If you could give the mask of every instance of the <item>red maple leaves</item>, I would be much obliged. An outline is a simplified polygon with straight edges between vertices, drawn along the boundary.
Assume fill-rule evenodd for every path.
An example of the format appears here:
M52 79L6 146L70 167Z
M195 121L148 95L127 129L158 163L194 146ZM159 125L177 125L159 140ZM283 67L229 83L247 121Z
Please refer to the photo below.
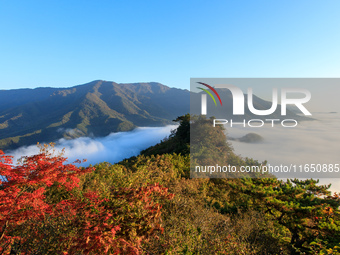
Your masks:
M116 254L120 253L139 254L141 242L149 238L161 228L160 221L161 206L154 199L161 198L171 199L172 195L167 193L167 189L156 184L138 188L118 188L112 187L110 193L104 197L97 193L89 190L84 191L79 188L80 177L95 170L93 167L81 168L71 164L65 164L66 158L60 156L55 156L44 146L40 154L23 158L21 165L13 166L11 158L0 151L0 173L1 177L0 184L0 254L43 254L44 249L52 250L57 254L73 254L81 252L83 254Z

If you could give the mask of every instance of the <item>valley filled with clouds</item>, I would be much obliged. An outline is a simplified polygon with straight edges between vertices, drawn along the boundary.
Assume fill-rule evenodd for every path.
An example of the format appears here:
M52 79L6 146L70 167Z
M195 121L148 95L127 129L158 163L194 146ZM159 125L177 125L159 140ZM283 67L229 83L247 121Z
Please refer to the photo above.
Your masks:
M339 128L340 126L340 113L328 113L313 113L313 117L317 120L300 122L296 128L285 128L279 125L272 127L269 124L259 128L239 127L227 128L227 137L239 138L249 133L256 133L262 137L263 141L259 143L247 143L236 141L230 141L236 153L244 157L251 157L260 161L268 160L268 164L277 166L282 165L290 166L291 164L295 165L314 164L340 164L339 156L340 142ZM332 183L331 191L340 191L340 173L323 173L310 173L288 173L276 174L279 178L319 178L321 184L327 184Z
M239 138L249 133L256 133L262 137L263 141L256 143L246 143L238 141L228 141L234 149L235 153L244 157L250 157L262 161L267 160L269 165L278 166L282 165L289 166L292 164L297 166L307 164L339 164L340 135L338 131L340 126L340 113L313 113L313 117L317 120L300 122L296 128L285 128L278 125L272 128L270 124L257 128L253 128L240 126L231 128L227 126L226 131L228 137ZM171 130L176 129L177 125L170 125L163 127L141 127L129 132L123 132L113 133L108 136L100 138L83 137L71 140L59 139L55 146L56 150L60 151L65 147L65 155L70 163L78 159L87 159L86 165L99 163L104 161L114 163L139 154L141 150L145 149L159 142L170 134ZM326 173L322 172L318 173L301 173L276 173L277 178L315 178L320 179L320 184L327 184L332 183L331 191L340 191L340 173ZM27 155L33 155L39 153L39 148L35 145L21 147L8 153L14 156L14 162L22 156Z
M169 135L172 130L178 128L175 124L162 127L139 127L132 131L112 133L105 137L100 138L82 137L76 139L70 140L61 139L56 142L55 147L56 151L60 151L65 147L65 154L64 156L68 158L68 163L71 163L78 159L87 159L86 163L83 163L83 166L103 162L115 163L129 157L138 155L140 151L156 144ZM25 156L34 155L39 153L39 149L36 144L29 146L25 146L9 152L8 154L14 156L13 162L17 162L20 157Z

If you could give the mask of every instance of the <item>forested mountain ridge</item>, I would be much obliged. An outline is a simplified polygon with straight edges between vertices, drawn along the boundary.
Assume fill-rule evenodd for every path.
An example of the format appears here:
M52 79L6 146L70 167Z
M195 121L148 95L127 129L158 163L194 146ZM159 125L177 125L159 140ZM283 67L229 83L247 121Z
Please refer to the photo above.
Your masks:
M20 146L53 141L63 138L70 139L85 136L105 136L113 132L128 131L140 126L160 126L168 124L178 116L185 114L191 110L191 114L200 114L201 97L199 93L192 93L187 90L172 88L156 82L119 84L114 82L97 80L89 83L68 88L44 88L28 89L0 90L0 150L14 149ZM243 118L247 119L256 118L268 118L281 119L280 110L280 104L274 113L268 116L256 116L250 113L245 102L245 116L232 116L232 97L230 91L223 89L217 89L220 93L224 109L214 106L212 100L208 100L209 115L218 118L233 118L236 122ZM253 99L255 108L261 110L270 109L271 103L255 96ZM300 116L288 109L286 118L299 120L311 120L304 116Z
M60 138L73 138L90 135L97 136L105 136L113 132L130 130L138 126L160 126L171 123L174 118L189 111L189 91L168 87L157 82L121 84L113 82L98 80L86 84L67 88L46 88L7 90L0 91L0 149L12 149L22 145L53 141Z

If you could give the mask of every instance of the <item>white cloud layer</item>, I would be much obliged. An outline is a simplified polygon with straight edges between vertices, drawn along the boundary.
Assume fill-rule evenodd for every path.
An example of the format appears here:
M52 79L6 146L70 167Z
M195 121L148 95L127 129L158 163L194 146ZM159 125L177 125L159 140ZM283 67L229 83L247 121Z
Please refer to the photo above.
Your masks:
M260 161L267 160L270 165L283 165L326 164L340 164L340 136L339 132L340 124L340 114L320 113L314 113L312 117L318 120L312 121L306 121L299 123L297 127L293 128L286 128L279 126L272 127L268 125L259 128L239 127L226 127L228 136L237 138L251 132L261 135L264 139L264 143L252 144L233 141L231 143L236 153L246 157L251 157ZM340 191L340 173L322 173L314 174L308 173L303 175L293 174L289 175L285 174L278 176L284 178L298 177L315 178L320 178L320 183L325 184L332 183L332 191Z
M111 163L115 163L132 156L138 155L140 151L156 144L169 135L171 130L176 129L176 124L163 127L141 127L129 132L124 132L112 133L106 137L96 138L83 137L71 140L60 139L56 144L56 151L60 151L65 147L65 155L70 163L74 162L77 159L87 159L86 165L90 164L94 164L105 161ZM40 149L35 145L24 146L10 152L7 154L14 156L13 162L16 162L20 157L38 154Z
M226 127L228 136L237 138L251 132L261 135L264 139L263 143L252 144L233 141L231 143L234 148L236 154L246 157L251 157L260 161L267 160L270 165L288 165L293 164L297 165L310 164L340 164L340 136L339 132L340 124L340 114L335 114L319 113L312 116L318 120L301 122L296 128L271 127L270 124L260 128L238 127ZM165 137L169 135L171 130L178 127L173 125L172 126L147 128L138 128L129 132L125 132L113 133L106 137L100 138L94 138L84 137L72 140L61 139L56 143L56 148L59 152L65 147L65 155L71 163L77 159L87 159L87 164L94 164L105 161L111 163L115 163L140 153L140 151L159 142ZM340 173L331 175L326 173L320 173L316 175L309 174L288 176L284 174L277 177L286 178L298 177L313 178L320 178L320 184L327 184L332 183L331 191L340 192ZM39 150L36 145L19 148L8 154L13 155L15 160L24 155L32 155L37 154Z

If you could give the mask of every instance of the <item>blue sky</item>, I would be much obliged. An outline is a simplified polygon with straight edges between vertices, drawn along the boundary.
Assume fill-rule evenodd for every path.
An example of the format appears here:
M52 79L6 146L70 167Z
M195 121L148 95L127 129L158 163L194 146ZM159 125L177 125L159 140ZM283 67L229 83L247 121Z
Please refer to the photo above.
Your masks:
M0 89L29 88L48 86L53 87L66 87L85 83L99 79L121 82L142 82L157 81L169 86L189 89L190 77L340 77L340 14L340 1L285 0L277 1L262 0L236 1L172 1L155 1L151 0L141 1L92 1L34 0L30 1L0 0Z

